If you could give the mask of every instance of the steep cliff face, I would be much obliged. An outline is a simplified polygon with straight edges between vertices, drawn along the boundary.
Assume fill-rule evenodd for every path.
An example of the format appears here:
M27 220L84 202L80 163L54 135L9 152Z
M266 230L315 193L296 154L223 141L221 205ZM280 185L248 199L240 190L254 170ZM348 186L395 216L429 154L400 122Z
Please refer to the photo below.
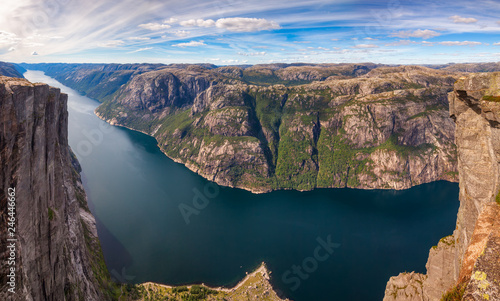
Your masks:
M121 125L148 133L157 139L162 150L170 157L211 180L223 185L242 188L257 192L265 192L274 189L290 189L307 190L319 187L389 188L402 189L439 179L456 180L456 151L453 142L454 125L448 114L447 96L457 75L421 67L386 67L342 65L334 77L332 66L293 66L281 69L276 66L254 67L239 70L235 67L208 69L198 66L181 69L170 67L137 75L116 92L113 99L105 102L95 111L99 116L113 124ZM244 81L251 73L255 82L261 83L267 78L300 78L314 71L329 75L326 79L302 85L252 85ZM235 74L242 74L242 79L235 78Z
M67 95L60 93L60 90L43 84L32 84L25 80L5 77L0 77L0 164L2 168L0 173L1 237L2 243L0 249L1 268L0 281L0 300L107 300L106 287L109 277L102 258L93 216L88 210L86 197L77 170L78 164L70 153L67 136L68 117L67 108ZM5 272L14 270L13 279ZM17 239L6 244L7 239ZM8 291L14 287L15 294ZM15 286L7 282L15 282Z
M427 266L427 275L425 280L418 284L413 280L403 280L404 275L391 278L387 286L385 300L439 300L443 294L453 286L462 296L463 300L500 300L500 181L500 73L487 73L462 77L455 83L453 92L449 94L450 114L456 124L456 143L458 150L458 163L460 190L460 207L457 219L457 225L453 235L442 240L436 248L431 250ZM416 285L424 288L419 293L411 292L408 288Z

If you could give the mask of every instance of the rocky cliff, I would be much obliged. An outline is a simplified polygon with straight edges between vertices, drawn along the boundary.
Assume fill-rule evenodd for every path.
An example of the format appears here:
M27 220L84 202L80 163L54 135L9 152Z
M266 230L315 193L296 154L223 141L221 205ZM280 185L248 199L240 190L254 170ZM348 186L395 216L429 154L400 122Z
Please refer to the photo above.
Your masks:
M108 292L109 278L100 249L94 219L87 206L87 202L78 171L79 166L69 149L67 135L68 118L67 107L67 95L60 93L60 90L43 84L32 84L25 80L5 77L0 77L0 186L0 221L1 225L0 238L2 242L0 249L0 300L109 300Z
M111 100L105 102L95 111L99 116L113 124L125 126L153 135L158 141L160 148L170 157L218 184L261 192L277 189L309 190L318 187L340 187L404 189L416 185L441 179L456 180L456 152L454 144L454 125L448 114L447 92L451 91L456 74L415 66L370 68L352 64L334 72L331 66L290 67L274 70L269 67L251 68L225 67L210 69L194 65L183 69L170 67L143 73L133 77L116 92ZM280 79L310 79L323 79L303 84L263 84L267 78L272 83ZM248 74L252 74L254 82L260 85L248 83Z
M411 274L401 274L396 277L392 277L387 286L385 300L458 300L500 300L500 154L500 73L483 73L460 78L454 85L454 91L449 95L450 107L450 115L456 123L456 143L458 150L458 163L460 190L460 208L458 213L456 229L452 236L442 239L438 245L431 250L427 266L427 275Z

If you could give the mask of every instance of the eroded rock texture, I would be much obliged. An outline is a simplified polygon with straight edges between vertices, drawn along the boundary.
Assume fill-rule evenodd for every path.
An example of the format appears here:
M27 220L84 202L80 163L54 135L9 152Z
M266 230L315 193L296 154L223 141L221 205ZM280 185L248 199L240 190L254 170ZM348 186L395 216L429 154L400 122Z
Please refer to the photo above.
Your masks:
M449 118L447 95L458 75L422 67L343 66L312 66L255 66L244 70L237 67L205 68L196 65L180 68L166 67L137 75L116 91L114 98L103 103L96 111L99 116L112 124L121 125L153 135L158 141L160 148L170 157L218 184L260 192L281 189L309 190L318 187L344 187L402 189L441 179L453 181L457 179L453 121Z
M453 236L442 239L436 250L431 250L427 267L427 277L423 284L423 290L415 295L423 300L440 300L443 294L455 287L465 287L462 300L500 300L500 198L499 194L500 154L500 73L483 73L460 78L454 85L454 91L449 94L450 114L456 124L456 142L458 153L458 165L460 189L460 207L457 219L457 225ZM412 300L409 296L398 295L392 299L395 283L399 283L399 286L413 285L414 281L399 277L392 277L387 286L385 300Z
M67 95L60 93L60 90L43 84L32 84L25 80L5 77L0 77L0 181L0 238L2 242L0 249L0 300L107 300L102 281L107 272L103 263L94 220L87 207L86 197L78 173L73 166L79 167L76 158L71 157L67 135L68 118L67 107ZM4 243L8 237L7 226L8 211L7 206L7 198L8 188L15 188L16 198L15 214L16 262L15 294L8 293L7 272L10 267L7 262L10 252Z

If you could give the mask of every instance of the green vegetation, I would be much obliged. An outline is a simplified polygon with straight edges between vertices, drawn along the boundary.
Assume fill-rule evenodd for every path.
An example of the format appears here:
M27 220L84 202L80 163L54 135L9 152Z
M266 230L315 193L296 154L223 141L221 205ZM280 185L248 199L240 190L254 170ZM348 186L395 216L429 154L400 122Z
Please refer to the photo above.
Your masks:
M427 116L433 112L440 111L446 109L443 105L434 105L426 107L424 111L416 114L408 118L407 121L410 120L418 118Z
M452 288L442 296L440 301L461 301L464 295L466 287L466 284L458 284Z
M148 110L139 110L128 107L126 103L106 101L97 110L104 118L116 120L119 124L149 133L153 133L163 151L169 156L207 174L212 173L223 177L230 185L258 189L279 188L307 190L317 187L355 187L377 181L382 172L395 181L408 179L408 171L402 169L373 171L375 164L370 158L374 152L385 151L397 156L402 160L423 159L434 151L436 146L432 144L403 145L401 137L407 133L398 125L405 121L427 116L446 109L443 99L451 87L447 77L442 80L437 76L420 74L416 81L402 79L397 76L382 82L374 81L372 86L370 79L359 79L373 91L373 95L360 94L360 86L347 82L303 85L309 81L282 81L279 67L243 69L243 81L236 85L225 83L228 77L219 78L222 85L210 92L212 108L206 107L193 115L189 101L181 107L171 106L162 111L162 115L152 113ZM392 114L394 128L390 137L384 141L377 141L390 125L380 119L381 114ZM426 108L410 117L406 105L410 102ZM320 77L343 74L334 68L319 72ZM359 140L355 135L369 135L373 133L373 140L363 138L364 145L352 145ZM301 73L308 76L307 72L313 72L316 77L320 69L306 67ZM102 76L107 79L117 74L100 74L95 73L92 77ZM355 76L351 67L345 70L347 77ZM376 94L408 88L408 93L402 92ZM444 177L456 178L456 174L449 172ZM419 84L420 79L431 86ZM394 71L387 67L387 75ZM349 122L349 118L356 118L356 122ZM442 139L438 134L436 138L445 144ZM254 84L247 87L243 82ZM291 73L285 75L297 78ZM409 89L421 89L416 92ZM453 157L450 150L449 159Z
M130 70L110 71L100 71L96 70L89 73L85 76L78 80L68 83L69 80L60 77L61 82L70 85L74 89L89 97L103 102L112 99L113 95L119 90L121 86L127 83L135 72Z
M49 221L52 221L54 218L54 214L55 214L53 210L53 208L52 210L49 206L48 211L48 215Z
M496 102L500 102L500 96L486 95L481 98L486 101Z
M500 205L500 191L499 191L496 196L495 200L498 205Z
M404 157L407 157L411 155L420 155L425 152L429 150L434 150L435 146L432 144L421 144L417 146L413 146L403 145L398 144L398 134L393 134L383 143L379 146L373 149L374 150L381 149L393 151Z
M299 85L304 84L310 83L312 81L300 80L282 80L272 72L263 72L248 70L244 70L242 79L245 83L256 85L267 86L281 84L287 86Z
M367 158L368 153L367 149L356 149L351 147L348 142L343 136L341 130L336 134L330 131L322 131L318 141L318 150L320 166L318 176L318 187L343 187L347 185L354 187L359 185L358 174L367 174L375 178L376 177L371 170L372 161Z
M105 263L104 258L100 244L99 239L92 234L85 223L81 220L81 224L83 231L87 250L90 255L90 263L93 274L93 278L96 279L102 292L111 300L117 300L122 293L121 288L118 284L112 281L109 272Z
M276 168L276 177L280 188L290 188L302 190L306 190L314 188L316 185L316 179L317 173L314 161L315 158L308 153L308 149L313 149L311 142L305 139L296 139L289 133L281 136L279 143L279 150Z

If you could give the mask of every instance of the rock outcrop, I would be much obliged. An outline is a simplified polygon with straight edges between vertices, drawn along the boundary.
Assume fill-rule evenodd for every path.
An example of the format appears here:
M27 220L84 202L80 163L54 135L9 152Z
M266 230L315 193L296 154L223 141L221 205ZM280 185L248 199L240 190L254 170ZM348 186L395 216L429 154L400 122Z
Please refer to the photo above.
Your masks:
M500 119L500 73L483 73L460 78L454 85L454 91L449 95L450 107L450 115L456 123L456 142L458 154L458 163L460 190L460 208L458 213L456 229L452 236L442 240L435 250L431 250L427 267L427 277L423 283L423 290L418 294L396 294L396 299L394 292L399 288L414 285L413 279L403 279L401 275L397 277L392 277L387 286L385 300L440 300L443 294L454 292L463 300L500 300Z
M26 65L27 68L41 69L72 87L104 102L95 113L112 124L128 127L154 136L165 154L218 184L246 189L255 192L264 192L276 189L308 190L321 187L341 187L403 189L440 179L457 181L456 152L454 142L454 125L448 114L447 95L459 74L415 66L391 67L369 64L278 64L218 67L211 65L70 65L58 64Z
M96 111L97 115L115 125L121 125L153 135L158 141L160 148L170 157L218 184L261 192L277 189L309 190L318 187L341 187L402 189L440 179L456 180L456 153L453 141L454 125L448 114L447 96L457 75L421 67L350 67L350 72L341 79L330 74L326 79L302 85L250 85L233 77L237 67L224 67L221 71L194 66L186 69L166 68L137 75L116 92L113 99L102 104ZM240 70L244 77L251 73L257 79L257 72L264 72L260 80L268 73L274 76L288 74L293 77L319 70L325 72L333 67L289 67L282 69L266 66Z
M63 94L57 89L44 84L33 84L23 79L0 77L0 182L0 238L2 242L0 249L0 300L105 300L109 298L106 290L109 279L100 248L94 219L87 206L86 196L80 179L76 158L72 157L68 144L68 131L67 95ZM15 275L12 279L7 273L13 270Z

